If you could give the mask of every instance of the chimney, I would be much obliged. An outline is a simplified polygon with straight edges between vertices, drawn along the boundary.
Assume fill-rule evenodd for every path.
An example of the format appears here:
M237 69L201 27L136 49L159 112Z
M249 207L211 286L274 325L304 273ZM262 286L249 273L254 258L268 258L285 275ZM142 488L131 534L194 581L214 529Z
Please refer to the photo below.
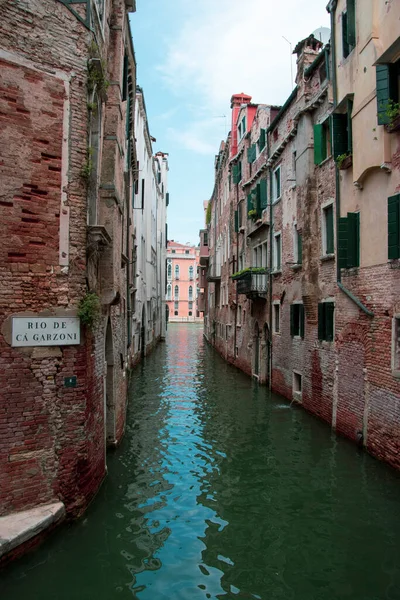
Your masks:
M324 44L312 34L311 35L297 43L293 53L297 55L297 65L296 84L299 84L302 80L304 72L307 68L313 62L320 52Z
M238 144L237 136L238 116L241 106L250 104L252 97L243 93L235 94L231 97L232 120L231 125L231 141L230 154L231 158L235 156L237 152L237 148Z

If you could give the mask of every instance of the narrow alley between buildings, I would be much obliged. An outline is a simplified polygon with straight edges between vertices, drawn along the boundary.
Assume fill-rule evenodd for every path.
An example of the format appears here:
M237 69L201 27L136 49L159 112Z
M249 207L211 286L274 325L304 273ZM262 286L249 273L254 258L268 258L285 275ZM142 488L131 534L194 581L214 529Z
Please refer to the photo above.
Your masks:
M119 448L108 455L108 477L83 518L62 526L38 548L4 570L0 580L1 600L29 598L44 600L101 600L137 598L141 600L227 598L249 598L281 600L396 600L400 598L400 474L333 434L328 425L251 380L226 362L203 339L203 327L195 324L171 324L165 342L132 371L126 433Z

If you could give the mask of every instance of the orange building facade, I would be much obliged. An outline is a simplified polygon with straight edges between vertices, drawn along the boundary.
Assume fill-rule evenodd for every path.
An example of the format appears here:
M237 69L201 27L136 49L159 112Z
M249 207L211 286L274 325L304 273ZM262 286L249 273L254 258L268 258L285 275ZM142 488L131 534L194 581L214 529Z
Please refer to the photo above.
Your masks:
M167 243L167 276L166 299L168 309L169 321L173 322L202 321L198 311L197 301L198 295L198 280L199 248L188 244L181 244L172 240Z

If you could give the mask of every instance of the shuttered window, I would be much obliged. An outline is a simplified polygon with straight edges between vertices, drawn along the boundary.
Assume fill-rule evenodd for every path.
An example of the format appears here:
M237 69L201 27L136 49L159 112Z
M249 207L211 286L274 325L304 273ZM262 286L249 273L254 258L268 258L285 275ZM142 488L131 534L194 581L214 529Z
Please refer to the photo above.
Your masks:
M249 164L253 163L256 159L257 149L256 144L254 144L248 148L247 153L247 158Z
M356 29L355 6L355 0L347 0L346 7L346 11L342 13L341 17L342 19L342 47L343 57L346 58L351 52L354 48L356 44Z
M258 142L258 147L260 152L264 149L266 142L266 130L262 128L260 130L260 134Z
M391 101L397 104L400 100L400 88L399 84L400 74L400 60L395 63L391 64L380 64L376 66L376 86L377 108L378 124L381 125L390 123L390 118L387 113Z
M400 194L388 198L388 259L395 259L400 258Z
M324 302L318 304L318 339L320 340L333 341L334 337L334 302Z
M340 268L345 268L358 267L360 260L360 228L359 213L347 213L347 217L339 218L338 243L338 263Z
M352 132L351 115L345 114L332 114L332 131L333 153L335 160L341 155L350 153L352 150Z
M237 234L239 230L239 217L237 209L234 213L234 230Z
M265 208L267 208L268 201L267 194L267 180L265 179L261 179L260 182L260 208L262 212Z
M252 193L249 193L247 196L247 212L248 212L254 209L253 205L253 200Z
M334 254L334 226L333 203L323 209L323 239L324 243L323 254L325 255Z
M304 338L305 321L304 310L304 305L299 303L300 304L294 304L290 305L290 333L292 337L297 336Z
M233 171L232 176L234 185L235 184L237 184L241 181L242 177L242 173L241 164L240 160L237 164L233 165Z
M297 257L296 263L300 265L301 263L302 265L302 234L300 234L296 229L297 235Z
M319 164L325 160L327 156L326 151L326 138L324 126L321 124L315 124L314 127L314 164Z

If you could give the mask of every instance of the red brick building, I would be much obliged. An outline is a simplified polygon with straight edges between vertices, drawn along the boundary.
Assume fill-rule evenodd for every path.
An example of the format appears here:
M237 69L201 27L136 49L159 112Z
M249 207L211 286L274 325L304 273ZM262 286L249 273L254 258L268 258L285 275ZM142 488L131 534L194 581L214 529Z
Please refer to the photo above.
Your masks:
M133 249L128 210L134 182L132 165L136 165L133 126L135 86L135 64L127 13L135 9L134 0L101 0L85 3L51 0L15 1L2 6L0 63L0 128L1 150L0 177L0 228L3 242L0 251L0 327L0 516L60 499L71 516L81 513L98 489L106 472L105 445L118 443L124 431L129 343L127 323L129 276L127 265ZM45 329L58 320L76 317L81 299L91 300L97 294L100 308L90 311L97 319L93 327L80 325L81 344L66 344L60 333L57 345L15 345L16 328L25 316Z

